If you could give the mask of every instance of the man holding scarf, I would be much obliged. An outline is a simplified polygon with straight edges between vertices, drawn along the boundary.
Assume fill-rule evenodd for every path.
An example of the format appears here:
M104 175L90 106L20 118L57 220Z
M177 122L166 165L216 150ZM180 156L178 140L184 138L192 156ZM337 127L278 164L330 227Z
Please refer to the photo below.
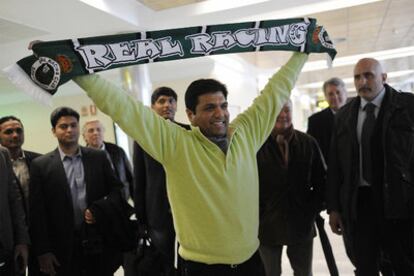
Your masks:
M288 98L302 67L307 59L307 54L295 53L288 62L271 79L249 109L242 113L229 124L229 117L226 86L216 80L204 79L194 81L187 89L185 99L188 117L192 125L192 130L186 130L161 118L141 103L135 101L118 88L95 75L74 78L76 82L83 88L101 110L110 116L147 152L165 167L168 191L178 241L180 245L179 254L182 259L181 271L185 276L202 275L255 275L260 260L257 251L259 246L258 233L258 178L256 154L271 132L278 114Z

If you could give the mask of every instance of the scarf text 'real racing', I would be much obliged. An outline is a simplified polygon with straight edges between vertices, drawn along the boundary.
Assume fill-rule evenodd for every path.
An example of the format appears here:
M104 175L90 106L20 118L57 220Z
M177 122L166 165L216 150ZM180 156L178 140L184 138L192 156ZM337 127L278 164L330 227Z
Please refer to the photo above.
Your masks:
M24 58L4 70L9 79L17 86L38 100L48 102L59 86L76 76L95 73L104 70L145 63L158 62L220 54L278 50L322 53L328 53L332 61L337 53L327 33L322 26L318 26L315 19L301 18L215 25L113 35L63 40L37 43L32 47L33 55Z

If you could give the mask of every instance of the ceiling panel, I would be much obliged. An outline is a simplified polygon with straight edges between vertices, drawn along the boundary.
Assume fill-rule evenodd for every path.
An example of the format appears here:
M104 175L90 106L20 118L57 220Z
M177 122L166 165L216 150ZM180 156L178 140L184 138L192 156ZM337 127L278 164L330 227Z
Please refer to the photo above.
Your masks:
M206 1L204 0L172 0L168 1L162 0L137 0L146 6L154 10L158 11L173 8L182 6L196 3Z
M1 18L0 19L0 44L6 43L10 43L16 41L25 39L27 40L31 38L47 34L47 32L42 30L37 29L21 24L17 23Z

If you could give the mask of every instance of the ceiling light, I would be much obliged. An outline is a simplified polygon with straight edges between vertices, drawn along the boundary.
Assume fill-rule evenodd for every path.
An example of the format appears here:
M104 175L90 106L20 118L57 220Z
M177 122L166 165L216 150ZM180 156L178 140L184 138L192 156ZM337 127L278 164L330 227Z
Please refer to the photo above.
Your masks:
M325 1L313 1L313 3L305 4L303 3L307 1L300 1L297 3L291 2L294 6L283 8L280 7L280 3L277 1L273 1L278 8L271 9L269 2L269 12L265 12L260 15L261 20L271 19L286 18L298 17L330 11L335 10L377 2L384 0L327 0ZM243 20L257 20L257 15L252 15L250 16L246 16ZM216 11L219 11L220 6L216 7ZM284 5L288 5L291 3L287 3ZM208 1L207 3L212 1Z
M271 0L229 0L225 1L221 0L208 0L210 1L206 1L195 4L195 10L197 14L210 13L226 10L238 8L270 1Z
M385 60L399 58L403 57L414 56L414 45L409 47L405 47L388 50L373 52L366 53L355 55L335 58L332 64L332 67L339 67L343 66L354 65L362 58L368 58L366 57L374 58L378 60ZM319 61L307 62L302 71L303 72L315 71L319 70L328 69L328 65L326 60L317 60Z
M401 70L399 71L388 72L387 75L387 80L394 78L400 77L412 74L414 74L414 70ZM298 89L315 89L322 88L324 82L315 82L311 83L300 85L297 86ZM342 79L345 84L349 84L353 83L354 79L352 78L345 78L343 79Z

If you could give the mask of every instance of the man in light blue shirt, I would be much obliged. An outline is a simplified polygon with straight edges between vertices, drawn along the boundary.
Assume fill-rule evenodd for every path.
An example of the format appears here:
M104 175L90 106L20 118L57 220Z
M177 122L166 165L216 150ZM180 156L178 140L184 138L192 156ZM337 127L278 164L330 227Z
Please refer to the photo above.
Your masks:
M34 253L37 257L39 265L38 271L48 275L62 275L66 276L79 275L112 275L120 265L122 261L122 255L117 251L107 248L105 244L91 243L91 233L99 232L98 221L90 208L91 204L104 200L111 194L120 193L121 184L116 177L104 152L79 146L78 141L80 132L79 125L79 114L73 109L66 107L61 107L54 110L51 115L52 133L57 138L58 146L55 150L33 161L30 172L31 180L30 194L31 226L30 230L32 239ZM94 242L99 242L99 236L95 236ZM93 250L95 255L90 255Z

